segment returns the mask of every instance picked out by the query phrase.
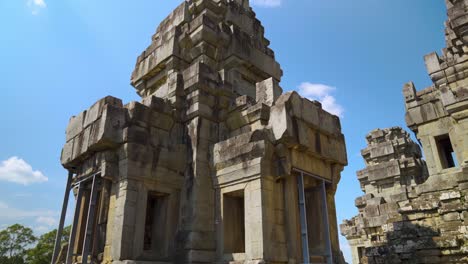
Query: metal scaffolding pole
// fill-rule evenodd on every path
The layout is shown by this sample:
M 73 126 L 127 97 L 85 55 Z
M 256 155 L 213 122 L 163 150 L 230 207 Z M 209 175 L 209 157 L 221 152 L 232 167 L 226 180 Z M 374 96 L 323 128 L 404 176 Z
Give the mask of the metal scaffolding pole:
M 310 261 L 309 251 L 308 240 L 307 219 L 306 212 L 305 196 L 304 189 L 303 174 L 304 173 L 300 172 L 297 177 L 298 187 L 299 201 L 300 217 L 301 231 L 302 245 L 303 263 L 309 263 Z
M 94 174 L 91 190 L 90 202 L 88 210 L 87 220 L 86 225 L 85 234 L 82 253 L 82 264 L 88 264 L 88 257 L 90 253 L 91 249 L 91 245 L 93 240 L 92 238 L 95 219 L 95 209 L 97 201 L 97 191 L 99 187 L 99 181 L 100 175 Z
M 322 202 L 323 210 L 323 219 L 325 231 L 326 246 L 327 254 L 328 252 L 327 258 L 327 262 L 328 264 L 332 264 L 333 262 L 333 255 L 331 245 L 330 231 L 329 227 L 328 208 L 327 201 L 326 186 L 325 181 L 322 181 L 322 185 L 321 192 L 322 198 L 323 204 Z
M 293 167 L 293 171 L 298 173 L 297 179 L 298 183 L 299 203 L 300 213 L 301 229 L 303 260 L 305 264 L 310 264 L 310 254 L 308 246 L 307 222 L 306 207 L 305 197 L 304 182 L 304 176 L 315 178 L 321 182 L 321 186 L 317 186 L 320 190 L 322 199 L 322 210 L 323 214 L 322 219 L 324 226 L 325 231 L 326 249 L 327 264 L 333 263 L 333 258 L 329 225 L 328 211 L 326 189 L 326 184 L 331 182 L 330 180 L 307 172 Z
M 76 201 L 74 216 L 70 235 L 68 247 L 66 260 L 66 264 L 71 264 L 73 255 L 74 245 L 75 241 L 79 217 L 83 194 L 84 189 L 81 183 L 80 183 L 76 186 L 78 186 L 78 191 Z
M 71 188 L 71 184 L 73 176 L 73 173 L 69 171 L 68 173 L 68 177 L 66 187 L 62 208 L 62 209 L 59 226 L 57 230 L 53 254 L 51 261 L 51 264 L 55 264 L 56 261 L 60 250 L 61 241 L 66 213 L 69 200 L 69 196 Z

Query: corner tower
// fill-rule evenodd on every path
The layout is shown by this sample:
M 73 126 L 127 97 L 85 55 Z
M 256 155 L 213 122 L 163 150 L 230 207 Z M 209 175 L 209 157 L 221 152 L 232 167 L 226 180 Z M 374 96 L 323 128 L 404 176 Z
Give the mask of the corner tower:
M 462 0 L 446 0 L 448 19 L 445 23 L 446 27 L 445 32 L 446 45 L 441 56 L 434 52 L 424 57 L 428 73 L 434 85 L 417 92 L 414 84 L 410 82 L 404 86 L 403 91 L 405 97 L 406 113 L 406 123 L 415 133 L 423 148 L 425 153 L 430 174 L 444 174 L 457 171 L 468 166 L 468 35 L 468 1 Z

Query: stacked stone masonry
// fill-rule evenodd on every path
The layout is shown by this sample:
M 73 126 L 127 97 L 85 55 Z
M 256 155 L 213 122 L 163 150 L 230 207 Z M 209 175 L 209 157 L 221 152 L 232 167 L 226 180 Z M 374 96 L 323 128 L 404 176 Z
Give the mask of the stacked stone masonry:
M 138 58 L 130 81 L 143 100 L 123 105 L 121 100 L 109 96 L 100 100 L 87 110 L 71 118 L 66 134 L 66 143 L 62 152 L 61 163 L 72 175 L 71 185 L 66 190 L 72 190 L 77 201 L 71 237 L 67 256 L 60 259 L 61 263 L 247 263 L 344 263 L 339 247 L 334 196 L 341 172 L 347 164 L 346 149 L 339 118 L 324 111 L 319 102 L 306 100 L 294 92 L 283 93 L 280 85 L 282 71 L 264 35 L 264 29 L 246 0 L 193 0 L 183 2 L 159 25 L 150 45 Z M 300 211 L 299 195 L 302 191 L 305 195 L 306 212 Z M 307 214 L 307 222 L 300 224 Z M 303 260 L 306 252 L 309 259 Z
M 406 123 L 415 134 L 424 151 L 425 163 L 421 158 L 419 146 L 411 140 L 408 134 L 400 128 L 394 128 L 372 131 L 367 137 L 368 147 L 362 151 L 367 168 L 357 173 L 358 178 L 365 195 L 356 199 L 356 205 L 359 211 L 359 215 L 341 224 L 341 233 L 348 239 L 352 252 L 354 264 L 363 263 L 468 263 L 468 87 L 468 0 L 447 0 L 448 16 L 445 33 L 446 45 L 441 58 L 435 53 L 425 56 L 426 67 L 434 85 L 421 91 L 416 91 L 413 83 L 406 84 L 403 89 L 406 109 Z

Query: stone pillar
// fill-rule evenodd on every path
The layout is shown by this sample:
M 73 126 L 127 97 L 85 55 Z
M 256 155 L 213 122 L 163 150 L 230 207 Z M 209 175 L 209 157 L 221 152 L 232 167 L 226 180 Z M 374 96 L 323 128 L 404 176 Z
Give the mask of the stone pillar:
M 264 246 L 264 260 L 269 263 L 280 263 L 288 261 L 286 245 L 287 244 L 286 239 L 284 217 L 284 201 L 282 183 L 274 181 L 274 178 L 267 176 L 263 176 L 261 179 L 262 205 L 263 242 Z
M 332 264 L 334 256 L 333 255 L 332 245 L 331 240 L 330 227 L 331 227 L 329 219 L 330 219 L 329 214 L 329 197 L 330 197 L 328 189 L 326 185 L 325 181 L 322 180 L 321 185 L 322 209 L 323 216 L 323 220 L 325 232 L 324 232 L 326 247 L 326 251 L 328 255 L 327 258 L 327 262 L 328 264 Z
M 113 237 L 113 242 L 111 252 L 113 260 L 120 260 L 131 259 L 133 255 L 133 251 L 135 228 L 136 206 L 136 200 L 130 197 L 136 197 L 140 190 L 139 185 L 141 185 L 134 180 L 130 179 L 123 179 L 118 184 L 118 189 L 116 197 L 114 213 Z
M 257 259 L 263 259 L 264 255 L 264 231 L 263 224 L 264 218 L 262 206 L 263 202 L 262 192 L 262 188 L 261 179 L 256 180 L 248 183 L 245 190 L 245 217 L 246 249 L 245 253 L 246 259 L 252 260 Z
M 217 137 L 217 124 L 203 117 L 195 117 L 187 123 L 187 144 L 189 146 L 189 163 L 185 172 L 185 183 L 183 194 L 181 201 L 182 212 L 181 219 L 181 228 L 178 236 L 183 242 L 179 246 L 179 250 L 178 257 L 179 261 L 200 262 L 210 262 L 214 260 L 216 248 L 215 243 L 215 225 L 214 221 L 215 217 L 214 191 L 210 163 L 210 145 L 216 142 L 214 137 Z
M 288 256 L 293 259 L 294 259 L 296 263 L 301 263 L 302 259 L 301 241 L 300 232 L 300 226 L 299 209 L 298 205 L 299 203 L 298 198 L 297 175 L 295 172 L 293 175 L 289 175 L 288 177 L 284 179 L 284 192 L 283 192 L 285 204 L 285 223 L 287 246 Z
M 334 260 L 340 257 L 340 249 L 339 238 L 338 227 L 336 221 L 330 221 L 330 219 L 337 219 L 335 201 L 335 196 L 334 192 L 331 187 L 330 185 L 328 188 L 327 186 L 327 199 L 329 222 L 330 239 L 331 247 L 334 259 Z
M 304 177 L 303 173 L 299 173 L 297 177 L 297 182 L 298 182 L 297 186 L 297 190 L 299 198 L 300 223 L 301 233 L 302 257 L 302 259 L 304 263 L 308 263 L 310 260 L 308 238 L 307 223 L 307 219 L 306 204 L 304 190 Z

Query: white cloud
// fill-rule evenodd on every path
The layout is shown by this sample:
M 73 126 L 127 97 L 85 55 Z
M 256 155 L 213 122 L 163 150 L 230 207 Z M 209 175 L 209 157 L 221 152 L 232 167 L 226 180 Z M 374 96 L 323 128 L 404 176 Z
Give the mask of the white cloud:
M 37 170 L 34 171 L 30 165 L 22 159 L 19 158 L 15 156 L 1 162 L 0 167 L 0 181 L 5 181 L 27 185 L 34 183 L 46 182 L 48 179 L 43 173 Z
M 264 7 L 277 7 L 281 5 L 281 0 L 251 0 L 251 4 L 254 5 Z
M 59 213 L 51 210 L 43 210 L 39 209 L 33 210 L 25 210 L 14 208 L 5 203 L 1 201 L 0 202 L 0 222 L 5 222 L 5 220 L 23 220 L 29 218 L 34 218 L 38 219 L 42 216 L 41 221 L 46 221 L 47 216 L 48 217 L 56 217 Z
M 316 97 L 320 98 L 324 97 L 329 94 L 337 88 L 330 86 L 329 86 L 322 84 L 315 84 L 307 82 L 302 82 L 299 86 L 300 91 L 303 96 L 310 97 Z
M 55 228 L 57 224 L 57 219 L 59 212 L 48 210 L 41 209 L 29 210 L 20 209 L 11 207 L 6 203 L 0 200 L 0 230 L 5 228 L 15 223 L 25 224 L 29 226 L 34 226 L 33 228 L 38 234 L 42 234 Z M 32 224 L 36 222 L 36 225 Z
M 302 82 L 298 88 L 298 92 L 303 96 L 311 100 L 316 100 L 322 103 L 323 109 L 331 113 L 340 117 L 343 117 L 344 109 L 341 105 L 336 102 L 336 98 L 331 95 L 337 88 L 323 84 L 316 84 L 308 82 Z
M 36 218 L 36 221 L 37 223 L 49 226 L 55 226 L 57 224 L 57 220 L 53 217 L 47 216 L 40 216 Z
M 31 11 L 33 15 L 37 15 L 42 10 L 40 9 L 44 9 L 48 6 L 47 5 L 44 0 L 28 0 L 27 3 L 27 5 Z
M 58 224 L 58 223 L 55 217 L 47 216 L 40 216 L 36 218 L 37 227 L 36 225 L 33 229 L 36 231 L 37 234 L 43 234 L 52 230 L 56 228 Z
M 47 226 L 36 226 L 38 227 L 34 227 L 34 229 L 36 232 L 36 233 L 40 235 L 46 233 L 51 230 L 51 227 Z

